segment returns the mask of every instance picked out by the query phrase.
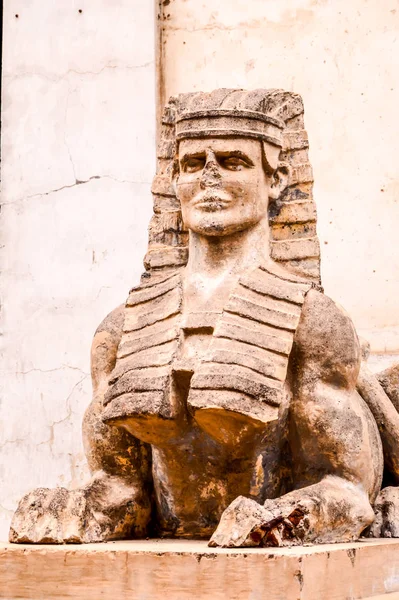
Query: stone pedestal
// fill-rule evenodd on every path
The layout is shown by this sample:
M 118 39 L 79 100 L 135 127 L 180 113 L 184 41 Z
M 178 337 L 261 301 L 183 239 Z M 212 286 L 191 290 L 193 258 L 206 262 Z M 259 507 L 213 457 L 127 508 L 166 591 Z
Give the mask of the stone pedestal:
M 89 600 L 192 600 L 348 600 L 385 597 L 390 600 L 399 598 L 399 540 L 377 540 L 348 544 L 340 544 L 284 549 L 210 549 L 205 542 L 174 540 L 149 540 L 87 545 L 37 546 L 2 544 L 0 548 L 0 598 L 10 600 L 16 598 L 30 600 L 42 599 L 63 600 L 69 598 Z

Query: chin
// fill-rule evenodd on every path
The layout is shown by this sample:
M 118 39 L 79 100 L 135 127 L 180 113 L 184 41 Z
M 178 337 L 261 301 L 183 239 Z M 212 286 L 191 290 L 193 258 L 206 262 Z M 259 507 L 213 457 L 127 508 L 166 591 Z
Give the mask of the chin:
M 213 213 L 205 215 L 203 214 L 193 219 L 189 219 L 186 224 L 188 229 L 200 235 L 215 237 L 230 235 L 244 230 L 250 227 L 253 224 L 243 223 L 242 220 L 238 221 L 232 219 L 228 219 L 226 214 L 217 214 Z

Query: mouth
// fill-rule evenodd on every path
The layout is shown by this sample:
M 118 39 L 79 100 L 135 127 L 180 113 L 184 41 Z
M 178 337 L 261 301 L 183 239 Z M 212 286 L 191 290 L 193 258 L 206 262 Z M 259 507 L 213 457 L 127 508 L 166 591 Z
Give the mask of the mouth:
M 207 195 L 200 198 L 194 202 L 194 207 L 202 210 L 206 212 L 215 212 L 229 207 L 231 203 L 231 200 L 213 194 L 211 195 Z

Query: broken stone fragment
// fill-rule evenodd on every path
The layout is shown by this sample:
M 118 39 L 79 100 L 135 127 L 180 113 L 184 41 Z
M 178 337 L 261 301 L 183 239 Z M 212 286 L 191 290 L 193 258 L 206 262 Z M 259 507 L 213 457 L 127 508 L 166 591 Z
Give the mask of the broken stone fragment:
M 377 497 L 374 505 L 374 509 L 376 517 L 374 522 L 368 530 L 367 536 L 377 538 L 381 537 L 390 538 L 399 538 L 399 487 L 387 487 L 382 490 Z

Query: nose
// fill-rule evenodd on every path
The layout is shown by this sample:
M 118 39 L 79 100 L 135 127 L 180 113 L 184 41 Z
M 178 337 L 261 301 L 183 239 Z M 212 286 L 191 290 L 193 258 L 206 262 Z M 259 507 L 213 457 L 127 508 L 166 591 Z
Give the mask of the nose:
M 222 183 L 222 178 L 219 167 L 214 154 L 211 150 L 206 153 L 206 161 L 202 173 L 200 181 L 200 185 L 201 189 L 210 188 L 220 188 Z

